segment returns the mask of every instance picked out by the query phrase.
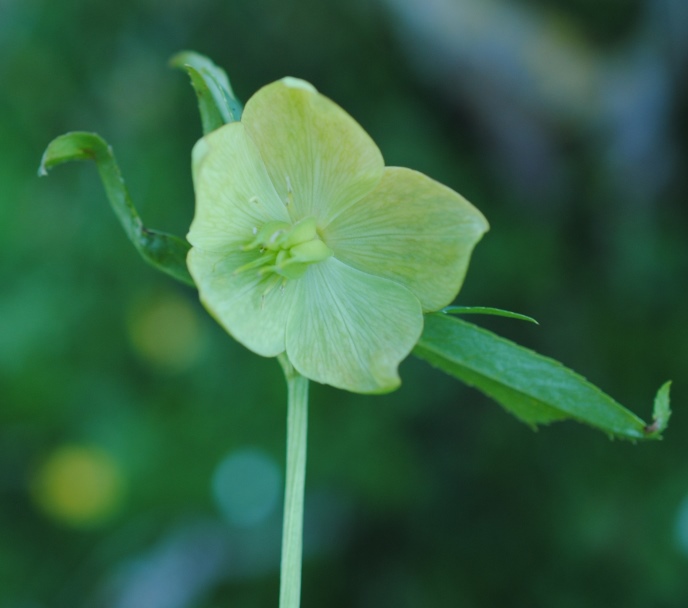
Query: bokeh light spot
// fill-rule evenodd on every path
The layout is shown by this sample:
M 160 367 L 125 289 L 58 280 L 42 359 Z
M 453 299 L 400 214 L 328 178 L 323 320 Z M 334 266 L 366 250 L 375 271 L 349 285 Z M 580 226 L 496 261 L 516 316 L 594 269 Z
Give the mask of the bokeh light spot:
M 128 326 L 130 341 L 139 356 L 154 367 L 167 372 L 178 372 L 190 368 L 196 361 L 201 353 L 203 341 L 200 321 L 196 312 L 188 300 L 179 294 L 171 291 L 140 297 L 131 308 Z
M 124 494 L 124 476 L 117 462 L 108 454 L 97 448 L 86 446 L 66 445 L 60 447 L 52 453 L 37 472 L 32 483 L 33 496 L 39 507 L 50 517 L 63 523 L 77 527 L 89 527 L 103 523 L 115 515 L 121 506 Z
M 275 509 L 281 490 L 281 473 L 273 459 L 261 451 L 253 449 L 246 449 L 232 452 L 219 463 L 213 475 L 212 484 L 214 497 L 220 509 L 229 522 L 239 527 L 250 527 L 262 523 Z
M 678 508 L 675 527 L 675 536 L 677 545 L 681 552 L 686 556 L 688 556 L 688 496 L 686 496 L 680 504 Z

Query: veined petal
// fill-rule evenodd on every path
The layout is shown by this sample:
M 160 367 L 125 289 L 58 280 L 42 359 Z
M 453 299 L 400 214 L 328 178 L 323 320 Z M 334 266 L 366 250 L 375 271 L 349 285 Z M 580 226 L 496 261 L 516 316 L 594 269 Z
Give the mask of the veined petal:
M 193 150 L 193 173 L 196 198 L 196 211 L 188 236 L 189 243 L 204 250 L 227 251 L 251 241 L 253 229 L 269 221 L 288 221 L 289 217 L 284 205 L 275 191 L 259 152 L 255 145 L 247 135 L 242 124 L 236 122 L 224 126 L 199 140 Z
M 375 189 L 322 229 L 323 239 L 334 252 L 335 257 L 345 263 L 364 272 L 399 282 L 413 292 L 420 301 L 425 311 L 437 310 L 450 303 L 456 296 L 463 282 L 473 248 L 488 229 L 488 224 L 482 214 L 459 194 L 418 172 L 403 168 L 387 168 L 381 181 Z
M 320 224 L 328 223 L 330 217 L 340 212 L 372 190 L 383 176 L 384 164 L 380 151 L 360 125 L 335 103 L 320 94 L 307 82 L 293 78 L 286 78 L 261 88 L 247 103 L 242 118 L 247 131 L 259 149 L 275 188 L 283 200 L 288 203 L 290 216 L 296 220 L 311 216 L 318 218 Z
M 276 356 L 285 350 L 285 332 L 290 309 L 295 295 L 295 281 L 288 281 L 283 287 L 279 276 L 261 277 L 255 271 L 235 272 L 243 266 L 255 260 L 257 252 L 245 252 L 238 250 L 231 252 L 212 252 L 192 247 L 187 258 L 188 268 L 198 287 L 202 303 L 219 323 L 237 340 L 257 354 L 268 357 Z
M 351 391 L 363 393 L 375 393 L 391 391 L 400 384 L 397 368 L 400 362 L 408 355 L 420 336 L 423 324 L 420 302 L 409 290 L 395 282 L 367 274 L 348 266 L 332 257 L 310 267 L 302 278 L 294 282 L 297 287 L 287 328 L 287 354 L 292 363 L 301 374 L 313 380 Z

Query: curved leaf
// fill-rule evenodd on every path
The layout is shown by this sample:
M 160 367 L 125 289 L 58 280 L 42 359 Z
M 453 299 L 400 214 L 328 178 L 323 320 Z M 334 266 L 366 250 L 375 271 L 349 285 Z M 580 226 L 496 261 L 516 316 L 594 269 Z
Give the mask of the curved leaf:
M 88 160 L 96 163 L 107 197 L 127 236 L 145 260 L 158 269 L 187 284 L 195 285 L 186 266 L 186 255 L 191 246 L 185 240 L 176 236 L 148 229 L 143 224 L 131 199 L 110 146 L 98 134 L 82 132 L 73 132 L 59 136 L 50 143 L 44 153 L 39 170 L 39 176 L 47 175 L 48 169 L 65 162 L 76 160 Z
M 173 56 L 170 61 L 171 66 L 183 69 L 188 73 L 197 96 L 204 135 L 228 123 L 241 120 L 242 106 L 234 95 L 228 78 L 225 72 L 206 57 L 197 53 L 189 51 L 183 51 Z
M 530 322 L 539 325 L 539 323 L 533 318 L 522 314 L 500 309 L 488 307 L 449 306 L 440 311 L 446 314 L 480 314 L 505 317 Z
M 465 321 L 435 313 L 426 316 L 424 332 L 413 353 L 419 357 L 490 396 L 521 420 L 531 425 L 544 424 L 558 420 L 571 419 L 588 424 L 616 437 L 631 439 L 657 439 L 666 427 L 669 413 L 669 383 L 665 384 L 659 391 L 655 405 L 655 422 L 650 426 L 578 374 L 552 359 L 545 357 Z

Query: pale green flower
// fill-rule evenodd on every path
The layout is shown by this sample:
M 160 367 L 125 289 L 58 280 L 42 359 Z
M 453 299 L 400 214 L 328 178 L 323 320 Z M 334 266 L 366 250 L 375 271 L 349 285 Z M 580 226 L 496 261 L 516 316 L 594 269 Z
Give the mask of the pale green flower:
M 296 370 L 309 379 L 353 391 L 366 393 L 390 391 L 399 385 L 398 365 L 410 352 L 422 333 L 424 312 L 438 310 L 453 301 L 462 284 L 472 249 L 489 226 L 481 213 L 457 193 L 422 174 L 408 169 L 385 166 L 380 152 L 372 140 L 350 116 L 304 81 L 287 78 L 262 88 L 248 102 L 241 121 L 228 124 L 199 140 L 192 153 L 197 209 L 188 237 L 192 246 L 187 263 L 206 307 L 231 335 L 254 352 L 269 357 L 285 352 Z

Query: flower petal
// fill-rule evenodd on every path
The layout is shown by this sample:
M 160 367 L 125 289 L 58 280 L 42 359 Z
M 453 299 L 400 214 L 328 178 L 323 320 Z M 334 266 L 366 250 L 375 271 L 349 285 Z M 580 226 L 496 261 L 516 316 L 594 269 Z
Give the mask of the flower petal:
M 275 282 L 281 279 L 274 275 L 270 277 L 259 277 L 257 272 L 235 272 L 240 268 L 255 259 L 256 253 L 237 250 L 230 252 L 212 252 L 192 247 L 187 259 L 189 269 L 198 287 L 202 303 L 219 323 L 237 340 L 257 354 L 268 357 L 276 356 L 285 350 L 285 332 L 290 309 L 295 295 L 295 281 L 288 281 L 284 287 Z
M 408 355 L 421 335 L 423 322 L 420 304 L 412 293 L 397 283 L 361 272 L 332 258 L 310 267 L 304 276 L 294 283 L 297 287 L 287 328 L 287 354 L 292 363 L 301 374 L 313 380 L 351 391 L 363 393 L 375 393 L 391 391 L 401 384 L 396 367 Z
M 296 220 L 311 216 L 317 217 L 320 223 L 327 223 L 330 216 L 339 212 L 372 190 L 380 180 L 384 169 L 384 163 L 379 149 L 358 123 L 336 104 L 318 93 L 309 83 L 293 78 L 286 78 L 261 88 L 247 103 L 241 120 L 259 149 L 275 188 L 282 199 L 289 202 L 289 214 Z
M 421 302 L 424 311 L 437 310 L 450 303 L 456 296 L 463 282 L 473 248 L 488 229 L 488 224 L 482 214 L 459 194 L 418 172 L 402 168 L 387 168 L 381 181 L 373 191 L 337 217 L 322 230 L 323 239 L 334 252 L 335 257 L 345 263 L 364 272 L 397 281 L 412 291 Z
M 269 221 L 275 220 L 288 221 L 289 217 L 284 205 L 275 191 L 259 152 L 240 123 L 231 123 L 209 134 L 197 142 L 193 150 L 193 172 L 196 197 L 196 211 L 188 236 L 189 243 L 206 250 L 222 251 L 231 250 L 252 240 L 252 230 Z

